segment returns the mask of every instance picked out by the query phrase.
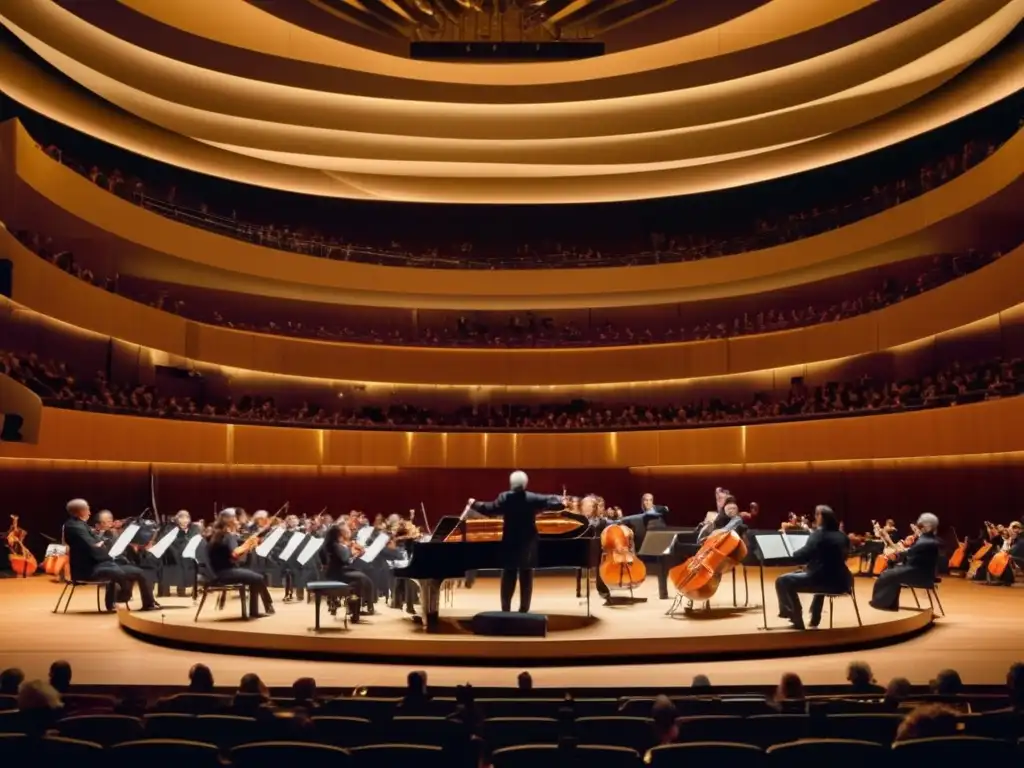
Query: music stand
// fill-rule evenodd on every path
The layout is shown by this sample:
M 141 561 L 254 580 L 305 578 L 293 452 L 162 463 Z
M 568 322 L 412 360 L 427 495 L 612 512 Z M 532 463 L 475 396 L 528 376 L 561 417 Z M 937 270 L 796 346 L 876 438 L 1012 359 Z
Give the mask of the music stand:
M 669 558 L 674 550 L 679 532 L 675 530 L 663 530 L 655 529 L 647 532 L 638 554 L 642 558 L 648 557 L 656 559 L 659 565 L 658 583 L 659 589 L 659 599 L 668 599 L 667 584 L 667 572 L 669 565 Z
M 752 531 L 748 533 L 748 546 L 752 554 L 756 557 L 759 569 L 759 577 L 762 602 L 763 625 L 760 629 L 767 630 L 780 628 L 778 627 L 769 628 L 767 620 L 766 596 L 764 582 L 764 565 L 766 560 L 785 560 L 791 558 L 796 551 L 805 544 L 810 534 L 799 534 L 789 533 L 785 535 L 778 531 Z M 791 539 L 801 539 L 800 546 L 793 548 Z

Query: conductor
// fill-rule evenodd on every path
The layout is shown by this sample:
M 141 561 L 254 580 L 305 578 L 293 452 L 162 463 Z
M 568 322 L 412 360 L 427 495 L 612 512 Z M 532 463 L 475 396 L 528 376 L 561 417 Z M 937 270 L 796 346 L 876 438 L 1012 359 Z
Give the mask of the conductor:
M 543 511 L 556 511 L 564 509 L 565 504 L 562 496 L 537 494 L 527 491 L 528 477 L 525 472 L 517 470 L 511 473 L 509 480 L 510 490 L 502 493 L 492 502 L 481 502 L 470 499 L 468 506 L 475 511 L 488 516 L 499 516 L 504 518 L 501 556 L 502 572 L 500 590 L 502 611 L 509 612 L 516 588 L 517 576 L 520 587 L 519 613 L 529 613 L 532 598 L 534 570 L 538 561 L 536 514 Z

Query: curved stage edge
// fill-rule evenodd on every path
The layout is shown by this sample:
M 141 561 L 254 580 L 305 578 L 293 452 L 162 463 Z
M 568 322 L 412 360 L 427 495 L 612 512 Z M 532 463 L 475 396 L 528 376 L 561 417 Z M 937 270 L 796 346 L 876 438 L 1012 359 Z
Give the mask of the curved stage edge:
M 650 599 L 630 605 L 606 606 L 593 594 L 592 617 L 587 617 L 585 604 L 574 597 L 574 583 L 566 577 L 538 577 L 533 610 L 548 615 L 549 629 L 545 638 L 475 636 L 467 624 L 475 613 L 497 608 L 496 579 L 482 579 L 473 590 L 456 590 L 453 606 L 442 606 L 440 631 L 428 634 L 403 611 L 384 608 L 345 629 L 342 622 L 322 610 L 322 631 L 315 633 L 313 604 L 276 602 L 277 614 L 254 621 L 241 622 L 237 599 L 218 612 L 209 600 L 197 623 L 191 599 L 166 599 L 163 611 L 140 613 L 119 609 L 118 618 L 121 628 L 140 640 L 166 646 L 203 650 L 218 653 L 396 663 L 418 661 L 441 665 L 530 663 L 534 665 L 616 663 L 797 656 L 892 644 L 913 637 L 930 628 L 934 617 L 930 609 L 883 613 L 868 607 L 871 581 L 857 579 L 857 593 L 863 625 L 858 627 L 852 601 L 843 597 L 835 600 L 834 628 L 797 632 L 775 616 L 774 584 L 766 578 L 769 631 L 764 630 L 756 572 L 750 572 L 750 605 L 743 607 L 743 586 L 740 578 L 738 607 L 733 607 L 728 580 L 712 603 L 711 611 L 671 617 L 665 615 L 671 601 L 657 599 L 651 578 L 637 594 Z M 829 627 L 828 604 L 821 626 Z

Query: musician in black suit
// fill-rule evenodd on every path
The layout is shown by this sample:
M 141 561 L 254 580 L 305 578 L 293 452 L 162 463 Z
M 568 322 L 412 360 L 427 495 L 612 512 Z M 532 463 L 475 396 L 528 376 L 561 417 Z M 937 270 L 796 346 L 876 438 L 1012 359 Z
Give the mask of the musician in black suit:
M 536 516 L 538 512 L 563 510 L 566 501 L 561 496 L 536 494 L 527 491 L 528 478 L 525 472 L 516 471 L 510 474 L 510 490 L 502 493 L 492 502 L 480 502 L 470 499 L 468 504 L 472 510 L 486 515 L 503 517 L 501 596 L 502 611 L 509 612 L 516 587 L 517 575 L 521 591 L 519 613 L 529 612 L 532 596 L 534 571 L 538 561 Z
M 921 532 L 916 541 L 907 550 L 900 554 L 897 564 L 889 567 L 876 579 L 870 604 L 878 610 L 895 611 L 899 610 L 899 597 L 903 586 L 929 588 L 934 585 L 940 550 L 940 542 L 936 534 L 939 522 L 938 517 L 930 513 L 924 513 L 918 518 L 917 525 Z
M 210 568 L 213 574 L 211 584 L 246 584 L 249 592 L 249 619 L 258 618 L 259 600 L 263 603 L 265 615 L 273 615 L 275 610 L 264 575 L 247 568 L 239 567 L 236 559 L 235 552 L 241 544 L 238 534 L 239 525 L 237 516 L 233 513 L 228 515 L 224 510 L 214 526 L 214 530 L 209 542 L 207 551 Z
M 86 522 L 90 516 L 89 503 L 83 499 L 75 499 L 66 504 L 69 518 L 64 527 L 64 539 L 69 551 L 70 572 L 74 580 L 108 581 L 105 602 L 107 611 L 114 610 L 116 593 L 131 594 L 132 584 L 138 584 L 142 602 L 142 611 L 159 610 L 159 604 L 155 601 L 151 587 L 140 568 L 130 565 L 114 562 L 107 553 L 108 542 L 91 530 Z
M 199 525 L 192 523 L 190 513 L 186 510 L 181 510 L 174 517 L 172 525 L 177 527 L 178 533 L 163 556 L 158 591 L 160 596 L 169 596 L 171 587 L 175 587 L 178 598 L 185 596 L 195 583 L 197 563 L 196 559 L 184 558 L 184 552 L 192 538 L 202 532 Z M 169 526 L 160 532 L 159 537 L 168 534 L 173 528 Z
M 810 627 L 816 627 L 820 624 L 825 594 L 837 594 L 849 591 L 853 587 L 852 576 L 846 563 L 850 545 L 846 534 L 839 530 L 839 523 L 831 507 L 819 504 L 815 510 L 815 527 L 805 544 L 793 554 L 793 561 L 805 566 L 803 570 L 781 576 L 775 581 L 780 618 L 788 619 L 796 629 L 805 629 L 799 593 L 816 593 L 812 600 L 810 612 Z
M 712 522 L 704 523 L 697 536 L 697 543 L 701 544 L 713 533 L 723 530 L 730 526 L 741 534 L 745 532 L 746 527 L 740 513 L 738 503 L 734 497 L 728 495 L 724 500 L 721 508 Z M 740 522 L 734 522 L 738 518 Z

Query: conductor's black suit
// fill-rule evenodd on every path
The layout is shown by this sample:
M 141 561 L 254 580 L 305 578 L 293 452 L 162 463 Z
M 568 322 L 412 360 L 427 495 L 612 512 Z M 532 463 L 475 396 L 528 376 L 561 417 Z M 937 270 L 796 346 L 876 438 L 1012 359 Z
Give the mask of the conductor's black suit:
M 502 568 L 501 587 L 502 611 L 511 611 L 511 601 L 515 592 L 517 575 L 521 589 L 519 612 L 529 612 L 533 588 L 533 572 L 538 562 L 536 514 L 543 511 L 558 511 L 564 508 L 562 496 L 537 494 L 524 490 L 511 490 L 501 493 L 494 502 L 473 502 L 472 509 L 488 516 L 501 516 L 504 521 L 503 527 L 501 561 Z

